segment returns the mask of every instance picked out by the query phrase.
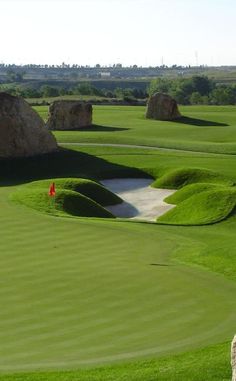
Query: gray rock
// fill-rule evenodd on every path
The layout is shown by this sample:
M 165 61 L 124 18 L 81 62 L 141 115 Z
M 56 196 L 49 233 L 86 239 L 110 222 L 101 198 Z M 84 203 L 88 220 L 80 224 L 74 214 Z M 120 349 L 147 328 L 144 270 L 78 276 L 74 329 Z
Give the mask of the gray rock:
M 181 115 L 178 109 L 177 103 L 173 98 L 166 94 L 160 93 L 156 93 L 150 97 L 148 103 L 147 107 L 146 118 L 150 119 L 163 120 L 173 120 L 177 119 L 181 117 Z
M 55 139 L 51 132 L 47 130 L 43 121 L 36 112 L 29 105 L 24 99 L 10 95 L 3 92 L 0 95 L 0 157 L 10 158 L 17 157 L 24 157 L 38 155 L 48 153 L 57 150 L 58 147 Z
M 236 381 L 236 336 L 235 334 L 233 341 L 232 340 L 231 351 L 231 357 L 232 373 L 232 381 Z
M 75 101 L 69 101 L 63 100 L 61 101 L 56 101 L 52 103 L 49 109 L 49 117 L 47 123 L 49 130 L 71 130 L 91 126 L 92 122 L 92 104 Z

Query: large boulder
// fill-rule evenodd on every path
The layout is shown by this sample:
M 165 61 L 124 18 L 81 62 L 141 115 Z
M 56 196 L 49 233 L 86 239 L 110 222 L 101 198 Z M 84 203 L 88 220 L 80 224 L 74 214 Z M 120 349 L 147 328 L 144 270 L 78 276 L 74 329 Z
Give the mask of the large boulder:
M 177 119 L 181 117 L 181 115 L 178 109 L 177 102 L 170 96 L 166 94 L 160 93 L 158 92 L 153 95 L 149 98 L 146 115 L 146 118 L 160 120 L 173 120 Z
M 10 158 L 17 157 L 24 157 L 38 155 L 48 153 L 57 150 L 57 144 L 55 139 L 51 132 L 47 130 L 43 121 L 36 112 L 29 105 L 24 99 L 10 95 L 3 92 L 0 95 L 0 157 Z
M 231 357 L 232 373 L 232 381 L 236 381 L 236 336 L 235 334 L 233 341 L 232 340 L 231 351 Z
M 92 122 L 92 105 L 88 103 L 85 103 L 77 101 L 70 101 L 63 100 L 59 101 L 56 101 L 52 103 L 49 109 L 49 117 L 47 123 L 49 129 L 54 130 L 70 130 L 82 128 L 86 127 L 91 126 Z

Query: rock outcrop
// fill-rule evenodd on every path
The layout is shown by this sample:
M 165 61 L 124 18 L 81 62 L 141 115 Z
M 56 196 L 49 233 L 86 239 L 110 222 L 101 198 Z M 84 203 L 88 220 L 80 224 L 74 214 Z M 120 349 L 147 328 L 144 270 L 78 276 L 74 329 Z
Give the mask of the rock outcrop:
M 47 123 L 48 128 L 51 130 L 70 130 L 82 128 L 86 127 L 91 126 L 92 122 L 92 104 L 75 101 L 69 101 L 63 100 L 61 101 L 56 101 L 52 103 L 49 109 L 49 117 Z
M 235 334 L 233 341 L 232 340 L 231 351 L 231 357 L 232 373 L 232 381 L 236 381 L 236 336 Z
M 177 102 L 170 96 L 166 94 L 160 93 L 156 93 L 150 97 L 148 103 L 147 107 L 146 118 L 150 119 L 163 120 L 173 120 L 177 119 L 181 117 L 181 115 L 178 109 Z
M 47 130 L 43 121 L 39 116 L 29 105 L 24 99 L 10 95 L 3 92 L 0 95 L 0 157 L 10 158 L 17 157 L 24 157 L 38 155 L 48 153 L 57 150 L 57 144 L 55 139 L 51 132 Z

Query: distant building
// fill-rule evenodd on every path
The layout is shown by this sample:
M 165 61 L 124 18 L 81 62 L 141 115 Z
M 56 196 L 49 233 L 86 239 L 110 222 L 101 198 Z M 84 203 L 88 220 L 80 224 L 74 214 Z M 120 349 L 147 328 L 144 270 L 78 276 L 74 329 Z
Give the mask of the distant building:
M 111 77 L 111 73 L 109 72 L 101 72 L 99 73 L 102 79 L 103 78 L 107 78 Z

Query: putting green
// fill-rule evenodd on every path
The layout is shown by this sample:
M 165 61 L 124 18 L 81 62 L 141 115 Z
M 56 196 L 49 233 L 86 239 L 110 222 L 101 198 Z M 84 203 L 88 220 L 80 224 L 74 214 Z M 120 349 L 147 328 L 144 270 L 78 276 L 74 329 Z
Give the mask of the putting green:
M 44 215 L 23 206 L 13 204 L 7 199 L 12 188 L 1 188 L 0 197 L 2 226 L 1 231 L 1 262 L 0 277 L 1 281 L 0 300 L 2 308 L 0 313 L 1 327 L 0 370 L 4 371 L 61 368 L 70 368 L 161 355 L 219 342 L 234 333 L 236 304 L 235 298 L 236 284 L 210 272 L 179 264 L 171 259 L 170 253 L 184 245 L 175 234 L 169 235 L 169 229 L 152 224 L 110 222 L 94 220 L 57 218 Z

